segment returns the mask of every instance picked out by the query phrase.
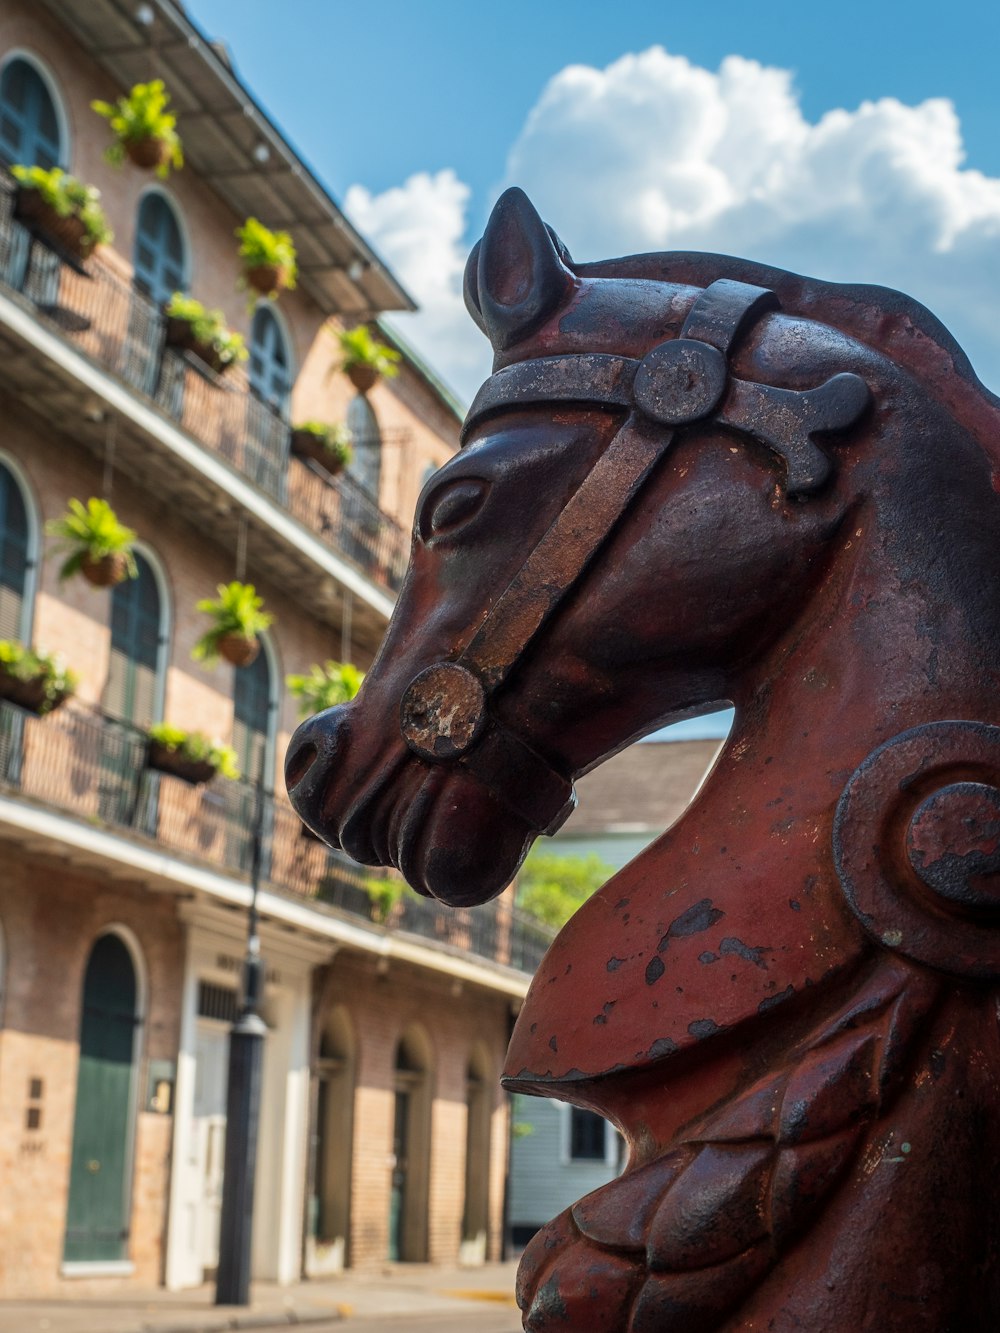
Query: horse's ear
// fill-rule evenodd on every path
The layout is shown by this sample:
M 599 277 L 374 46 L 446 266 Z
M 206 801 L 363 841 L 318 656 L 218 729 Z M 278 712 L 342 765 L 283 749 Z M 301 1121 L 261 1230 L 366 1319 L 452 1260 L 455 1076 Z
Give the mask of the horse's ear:
M 570 259 L 563 245 L 546 226 L 522 190 L 511 187 L 500 197 L 492 212 L 483 239 L 471 255 L 466 272 L 466 301 L 475 320 L 484 328 L 495 350 L 504 350 L 532 333 L 556 310 L 564 304 L 577 279 L 567 265 Z
M 464 299 L 467 310 L 479 328 L 486 334 L 487 330 L 480 306 L 478 283 L 478 265 L 482 242 L 478 241 L 473 248 L 467 261 L 464 276 Z

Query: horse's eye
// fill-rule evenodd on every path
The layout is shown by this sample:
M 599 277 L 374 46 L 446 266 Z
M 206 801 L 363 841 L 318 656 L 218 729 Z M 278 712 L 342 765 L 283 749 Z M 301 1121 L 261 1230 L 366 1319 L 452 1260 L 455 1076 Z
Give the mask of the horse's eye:
M 483 480 L 467 478 L 444 484 L 430 495 L 424 505 L 420 520 L 420 532 L 424 540 L 452 533 L 469 520 L 479 511 L 489 491 L 489 484 Z

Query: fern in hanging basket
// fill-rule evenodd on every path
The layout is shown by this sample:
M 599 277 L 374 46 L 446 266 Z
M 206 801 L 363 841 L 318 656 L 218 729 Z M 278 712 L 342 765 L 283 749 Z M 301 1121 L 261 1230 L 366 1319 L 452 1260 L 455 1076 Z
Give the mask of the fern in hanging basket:
M 0 699 L 7 700 L 41 716 L 53 711 L 75 692 L 78 685 L 78 676 L 67 667 L 61 656 L 30 648 L 16 640 L 0 640 Z
M 296 285 L 298 271 L 296 250 L 288 231 L 272 231 L 251 215 L 235 232 L 239 245 L 238 253 L 242 269 L 240 285 L 275 300 L 282 290 L 293 290 Z
M 61 582 L 80 572 L 93 586 L 108 587 L 139 575 L 133 551 L 137 535 L 135 530 L 121 524 L 108 501 L 92 496 L 85 505 L 79 499 L 70 498 L 66 512 L 60 519 L 48 521 L 45 532 L 60 539 L 59 545 L 68 552 L 59 572 Z
M 218 597 L 203 599 L 197 603 L 197 610 L 213 619 L 211 627 L 199 638 L 192 651 L 192 658 L 214 666 L 221 657 L 237 666 L 248 666 L 259 653 L 259 635 L 273 623 L 274 615 L 263 610 L 264 602 L 252 584 L 233 581 L 218 585 Z
M 304 718 L 351 700 L 356 696 L 364 679 L 364 673 L 352 664 L 328 660 L 321 664 L 313 664 L 307 674 L 285 676 L 288 690 L 297 698 L 300 718 Z
M 11 167 L 11 173 L 18 182 L 19 188 L 15 203 L 16 214 L 22 222 L 32 226 L 79 259 L 86 259 L 100 245 L 112 242 L 113 234 L 100 203 L 100 191 L 95 187 L 84 184 L 58 167 L 49 168 L 16 164 Z
M 208 781 L 218 774 L 232 780 L 240 779 L 236 751 L 219 740 L 212 740 L 200 731 L 189 732 L 166 723 L 158 723 L 148 727 L 148 742 L 147 763 L 150 768 L 179 778 L 195 786 Z
M 400 353 L 374 337 L 367 326 L 359 325 L 352 329 L 335 331 L 335 336 L 340 348 L 341 355 L 340 368 L 360 393 L 366 393 L 380 377 L 391 378 L 399 374 Z
M 91 109 L 107 121 L 116 138 L 103 155 L 113 165 L 120 166 L 127 156 L 135 165 L 145 169 L 154 169 L 158 177 L 166 178 L 172 168 L 179 169 L 184 163 L 181 141 L 176 130 L 176 115 L 167 109 L 170 98 L 161 79 L 155 79 L 147 83 L 138 83 L 113 103 L 97 100 L 91 102 Z

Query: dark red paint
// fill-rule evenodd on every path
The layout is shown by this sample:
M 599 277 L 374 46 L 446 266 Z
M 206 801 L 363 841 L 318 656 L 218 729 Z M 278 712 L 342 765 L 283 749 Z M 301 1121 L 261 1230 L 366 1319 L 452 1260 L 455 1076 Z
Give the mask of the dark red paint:
M 356 701 L 306 722 L 289 751 L 291 795 L 307 824 L 363 862 L 397 865 L 417 890 L 456 904 L 481 903 L 509 883 L 534 836 L 564 819 L 573 778 L 664 721 L 732 701 L 737 716 L 729 742 L 688 815 L 585 904 L 556 940 L 536 976 L 510 1044 L 506 1086 L 595 1108 L 618 1124 L 630 1148 L 626 1173 L 555 1220 L 528 1246 L 517 1285 L 526 1329 L 656 1333 L 757 1330 L 821 1333 L 993 1333 L 1000 1316 L 1000 1221 L 993 1178 L 1000 1140 L 1000 726 L 1000 500 L 1000 403 L 979 384 L 958 346 L 926 310 L 896 292 L 827 284 L 723 256 L 668 253 L 576 266 L 521 193 L 503 196 L 467 269 L 467 301 L 496 349 L 495 371 L 470 410 L 464 450 L 432 479 L 419 505 L 410 570 L 382 651 Z

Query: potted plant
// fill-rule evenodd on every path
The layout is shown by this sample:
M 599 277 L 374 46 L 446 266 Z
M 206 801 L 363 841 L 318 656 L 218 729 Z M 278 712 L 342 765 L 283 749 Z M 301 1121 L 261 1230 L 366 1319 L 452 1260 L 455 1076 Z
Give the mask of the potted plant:
M 250 217 L 234 232 L 240 244 L 238 252 L 242 268 L 241 284 L 273 299 L 283 290 L 295 288 L 298 272 L 296 250 L 288 231 L 271 231 L 254 217 Z
M 240 778 L 235 751 L 218 740 L 211 740 L 203 733 L 197 731 L 189 732 L 166 723 L 157 723 L 148 728 L 147 767 L 177 777 L 191 785 L 200 785 L 209 781 L 218 774 L 233 780 Z
M 86 185 L 57 167 L 47 169 L 17 164 L 10 168 L 19 185 L 15 206 L 16 216 L 27 225 L 36 229 L 70 254 L 81 260 L 88 258 L 99 245 L 111 242 L 113 235 L 100 204 L 100 193 L 95 187 Z
M 286 676 L 286 685 L 298 702 L 299 716 L 303 719 L 339 704 L 347 702 L 355 697 L 364 679 L 364 673 L 352 664 L 328 660 L 321 664 L 313 664 L 307 674 Z
M 263 610 L 263 598 L 257 594 L 254 586 L 237 581 L 218 585 L 218 598 L 203 599 L 197 603 L 197 610 L 211 617 L 213 624 L 198 640 L 192 652 L 193 658 L 214 665 L 220 657 L 238 667 L 248 666 L 256 659 L 260 648 L 258 635 L 270 626 L 275 617 Z
M 335 335 L 339 344 L 341 353 L 340 369 L 345 373 L 359 393 L 366 394 L 381 376 L 391 378 L 398 374 L 398 364 L 401 359 L 400 353 L 375 338 L 367 326 L 360 325 L 352 329 L 336 331 Z
M 108 121 L 116 139 L 103 154 L 108 162 L 118 166 L 127 158 L 142 169 L 155 170 L 158 177 L 167 178 L 171 167 L 178 169 L 183 166 L 182 144 L 176 130 L 176 115 L 166 109 L 170 99 L 162 80 L 155 79 L 147 83 L 136 83 L 129 92 L 112 103 L 96 100 L 91 102 L 91 109 Z
M 95 587 L 108 587 L 137 576 L 138 572 L 133 552 L 137 534 L 134 530 L 120 523 L 110 503 L 92 496 L 85 505 L 77 498 L 69 499 L 67 511 L 62 518 L 50 521 L 45 525 L 48 533 L 61 539 L 61 544 L 68 554 L 59 572 L 61 582 L 79 572 Z
M 385 924 L 395 908 L 406 892 L 406 883 L 401 877 L 366 877 L 362 882 L 364 890 L 370 899 L 372 919 L 378 924 Z
M 223 313 L 219 310 L 209 310 L 200 301 L 175 291 L 165 309 L 167 321 L 166 336 L 167 345 L 191 352 L 217 373 L 222 374 L 230 365 L 247 359 L 248 353 L 241 335 L 227 329 Z
M 318 462 L 330 475 L 336 475 L 351 462 L 353 455 L 350 431 L 342 424 L 328 424 L 316 421 L 307 421 L 293 427 L 291 438 L 291 453 L 297 457 Z
M 75 692 L 78 682 L 76 675 L 66 667 L 61 657 L 30 648 L 15 640 L 1 640 L 0 645 L 0 697 L 39 715 L 45 715 L 58 707 Z

